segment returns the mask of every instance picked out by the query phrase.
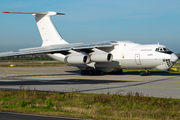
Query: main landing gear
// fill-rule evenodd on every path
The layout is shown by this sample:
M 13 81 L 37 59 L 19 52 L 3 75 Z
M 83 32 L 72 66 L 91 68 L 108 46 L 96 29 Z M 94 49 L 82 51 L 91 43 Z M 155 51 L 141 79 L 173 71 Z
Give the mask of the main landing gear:
M 122 75 L 123 74 L 123 70 L 121 68 L 121 70 L 114 72 L 107 73 L 107 74 L 112 75 Z
M 118 75 L 122 75 L 123 74 L 123 70 L 122 69 L 120 70 L 115 72 L 107 73 L 103 73 L 102 71 L 98 70 L 81 70 L 81 75 L 100 75 L 107 74 Z
M 140 72 L 140 75 L 143 76 L 149 76 L 150 74 L 151 73 L 147 70 Z
M 104 73 L 99 70 L 81 70 L 81 75 L 102 75 Z

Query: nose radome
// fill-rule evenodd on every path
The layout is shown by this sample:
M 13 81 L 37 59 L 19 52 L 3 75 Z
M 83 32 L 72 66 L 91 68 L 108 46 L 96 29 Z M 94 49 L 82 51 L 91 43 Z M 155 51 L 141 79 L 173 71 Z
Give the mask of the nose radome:
M 178 59 L 178 58 L 173 52 L 170 57 L 170 61 L 172 62 L 176 62 Z

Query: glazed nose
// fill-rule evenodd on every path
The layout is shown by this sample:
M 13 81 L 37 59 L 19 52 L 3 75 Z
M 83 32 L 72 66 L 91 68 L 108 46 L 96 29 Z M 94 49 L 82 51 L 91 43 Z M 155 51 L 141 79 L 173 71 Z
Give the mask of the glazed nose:
M 172 62 L 176 62 L 178 59 L 178 58 L 173 52 L 170 57 L 170 61 Z

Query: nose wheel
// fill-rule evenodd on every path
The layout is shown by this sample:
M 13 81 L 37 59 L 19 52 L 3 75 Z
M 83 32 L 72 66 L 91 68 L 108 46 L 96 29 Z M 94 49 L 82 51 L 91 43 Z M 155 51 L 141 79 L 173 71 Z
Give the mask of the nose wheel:
M 150 75 L 150 71 L 146 70 L 139 73 L 141 74 L 139 75 L 144 76 L 149 76 Z

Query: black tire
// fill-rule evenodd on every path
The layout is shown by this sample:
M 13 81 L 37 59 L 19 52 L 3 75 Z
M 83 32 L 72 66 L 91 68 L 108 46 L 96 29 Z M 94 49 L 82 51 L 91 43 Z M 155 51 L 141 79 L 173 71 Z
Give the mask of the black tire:
M 144 72 L 140 72 L 140 75 L 143 76 L 149 76 L 150 74 L 149 70 L 148 72 L 142 71 Z
M 87 71 L 85 70 L 81 70 L 81 75 L 87 75 Z
M 147 73 L 148 77 L 150 74 L 149 70 Z
M 122 75 L 123 74 L 123 70 L 122 69 L 118 71 L 118 74 Z
M 142 76 L 145 76 L 146 74 L 146 72 L 144 71 L 142 72 L 140 72 L 141 77 Z
M 96 73 L 92 70 L 89 70 L 87 71 L 88 75 L 94 75 Z
M 103 73 L 99 70 L 96 70 L 95 73 L 95 75 L 101 75 Z

